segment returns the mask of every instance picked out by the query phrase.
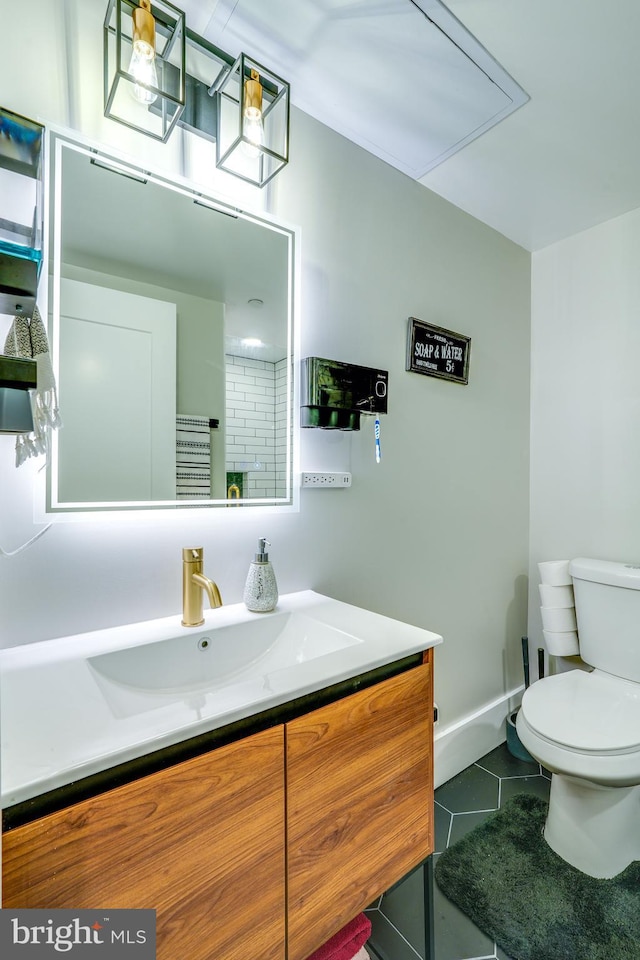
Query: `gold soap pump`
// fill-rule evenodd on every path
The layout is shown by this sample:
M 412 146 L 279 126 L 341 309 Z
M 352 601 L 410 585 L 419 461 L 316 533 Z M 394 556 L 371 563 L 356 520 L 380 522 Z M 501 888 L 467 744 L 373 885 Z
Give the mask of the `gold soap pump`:
M 250 566 L 244 590 L 243 599 L 248 610 L 252 612 L 269 612 L 275 608 L 278 600 L 278 590 L 274 571 L 265 547 L 272 544 L 265 538 L 260 538 L 258 542 L 258 550 L 253 561 Z

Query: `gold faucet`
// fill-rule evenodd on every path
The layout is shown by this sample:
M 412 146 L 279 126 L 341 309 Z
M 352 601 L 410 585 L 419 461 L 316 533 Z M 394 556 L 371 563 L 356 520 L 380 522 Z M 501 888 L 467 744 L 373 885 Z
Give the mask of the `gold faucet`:
M 216 608 L 223 605 L 217 584 L 203 575 L 203 547 L 183 548 L 183 610 L 182 625 L 190 627 L 204 624 L 203 607 L 203 590 L 207 592 L 211 608 Z

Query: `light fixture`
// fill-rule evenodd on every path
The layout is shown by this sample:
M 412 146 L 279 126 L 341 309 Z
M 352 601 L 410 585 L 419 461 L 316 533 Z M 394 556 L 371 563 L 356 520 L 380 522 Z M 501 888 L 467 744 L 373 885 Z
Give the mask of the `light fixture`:
M 150 104 L 156 101 L 157 95 L 154 91 L 158 84 L 158 78 L 155 64 L 156 52 L 156 39 L 155 20 L 151 12 L 151 5 L 150 0 L 139 0 L 139 6 L 132 13 L 133 29 L 133 35 L 132 54 L 129 66 L 129 72 L 136 80 L 132 90 L 135 99 L 144 104 Z
M 242 126 L 243 138 L 243 153 L 253 159 L 259 157 L 259 148 L 264 145 L 264 131 L 262 105 L 263 90 L 258 72 L 252 68 L 249 79 L 244 80 L 244 93 Z
M 109 0 L 104 23 L 104 78 L 105 116 L 162 141 L 166 141 L 180 118 L 185 107 L 185 14 L 167 0 L 154 0 L 152 9 L 150 0 Z
M 186 28 L 184 13 L 165 0 L 109 0 L 104 27 L 105 115 L 157 139 L 166 141 L 176 124 L 216 144 L 216 167 L 261 187 L 265 186 L 289 161 L 289 136 L 290 84 L 242 52 L 237 60 Z M 187 43 L 191 60 L 187 74 Z
M 217 101 L 216 166 L 261 187 L 267 183 L 288 163 L 289 141 L 289 107 L 290 85 L 245 54 L 241 54 L 216 87 Z

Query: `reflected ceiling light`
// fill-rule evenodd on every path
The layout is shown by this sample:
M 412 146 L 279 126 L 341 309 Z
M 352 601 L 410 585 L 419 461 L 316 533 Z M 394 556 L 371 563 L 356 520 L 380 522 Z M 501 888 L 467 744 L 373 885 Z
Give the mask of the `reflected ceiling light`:
M 254 185 L 265 186 L 289 161 L 289 139 L 290 85 L 245 54 L 240 54 L 237 60 L 186 28 L 184 13 L 165 0 L 109 0 L 104 25 L 104 115 L 165 143 L 176 124 L 216 143 L 216 166 Z M 211 75 L 205 80 L 186 73 L 186 43 L 196 50 L 200 64 L 211 64 Z
M 241 345 L 245 347 L 252 348 L 257 348 L 263 346 L 263 341 L 258 338 L 241 338 Z

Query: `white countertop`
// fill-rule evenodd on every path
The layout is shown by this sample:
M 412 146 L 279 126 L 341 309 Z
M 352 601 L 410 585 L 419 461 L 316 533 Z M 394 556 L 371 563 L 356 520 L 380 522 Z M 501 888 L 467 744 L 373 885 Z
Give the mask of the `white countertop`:
M 307 591 L 282 596 L 274 613 L 254 614 L 237 604 L 205 611 L 205 624 L 198 628 L 181 627 L 180 615 L 0 650 L 2 760 L 0 771 L 3 809 L 115 765 L 234 722 L 441 643 L 440 635 Z M 330 653 L 270 669 L 267 656 L 262 667 L 259 659 L 223 682 L 188 691 L 161 692 L 125 687 L 99 676 L 87 660 L 101 654 L 171 638 L 206 633 L 213 643 L 220 628 L 298 612 L 362 640 Z

